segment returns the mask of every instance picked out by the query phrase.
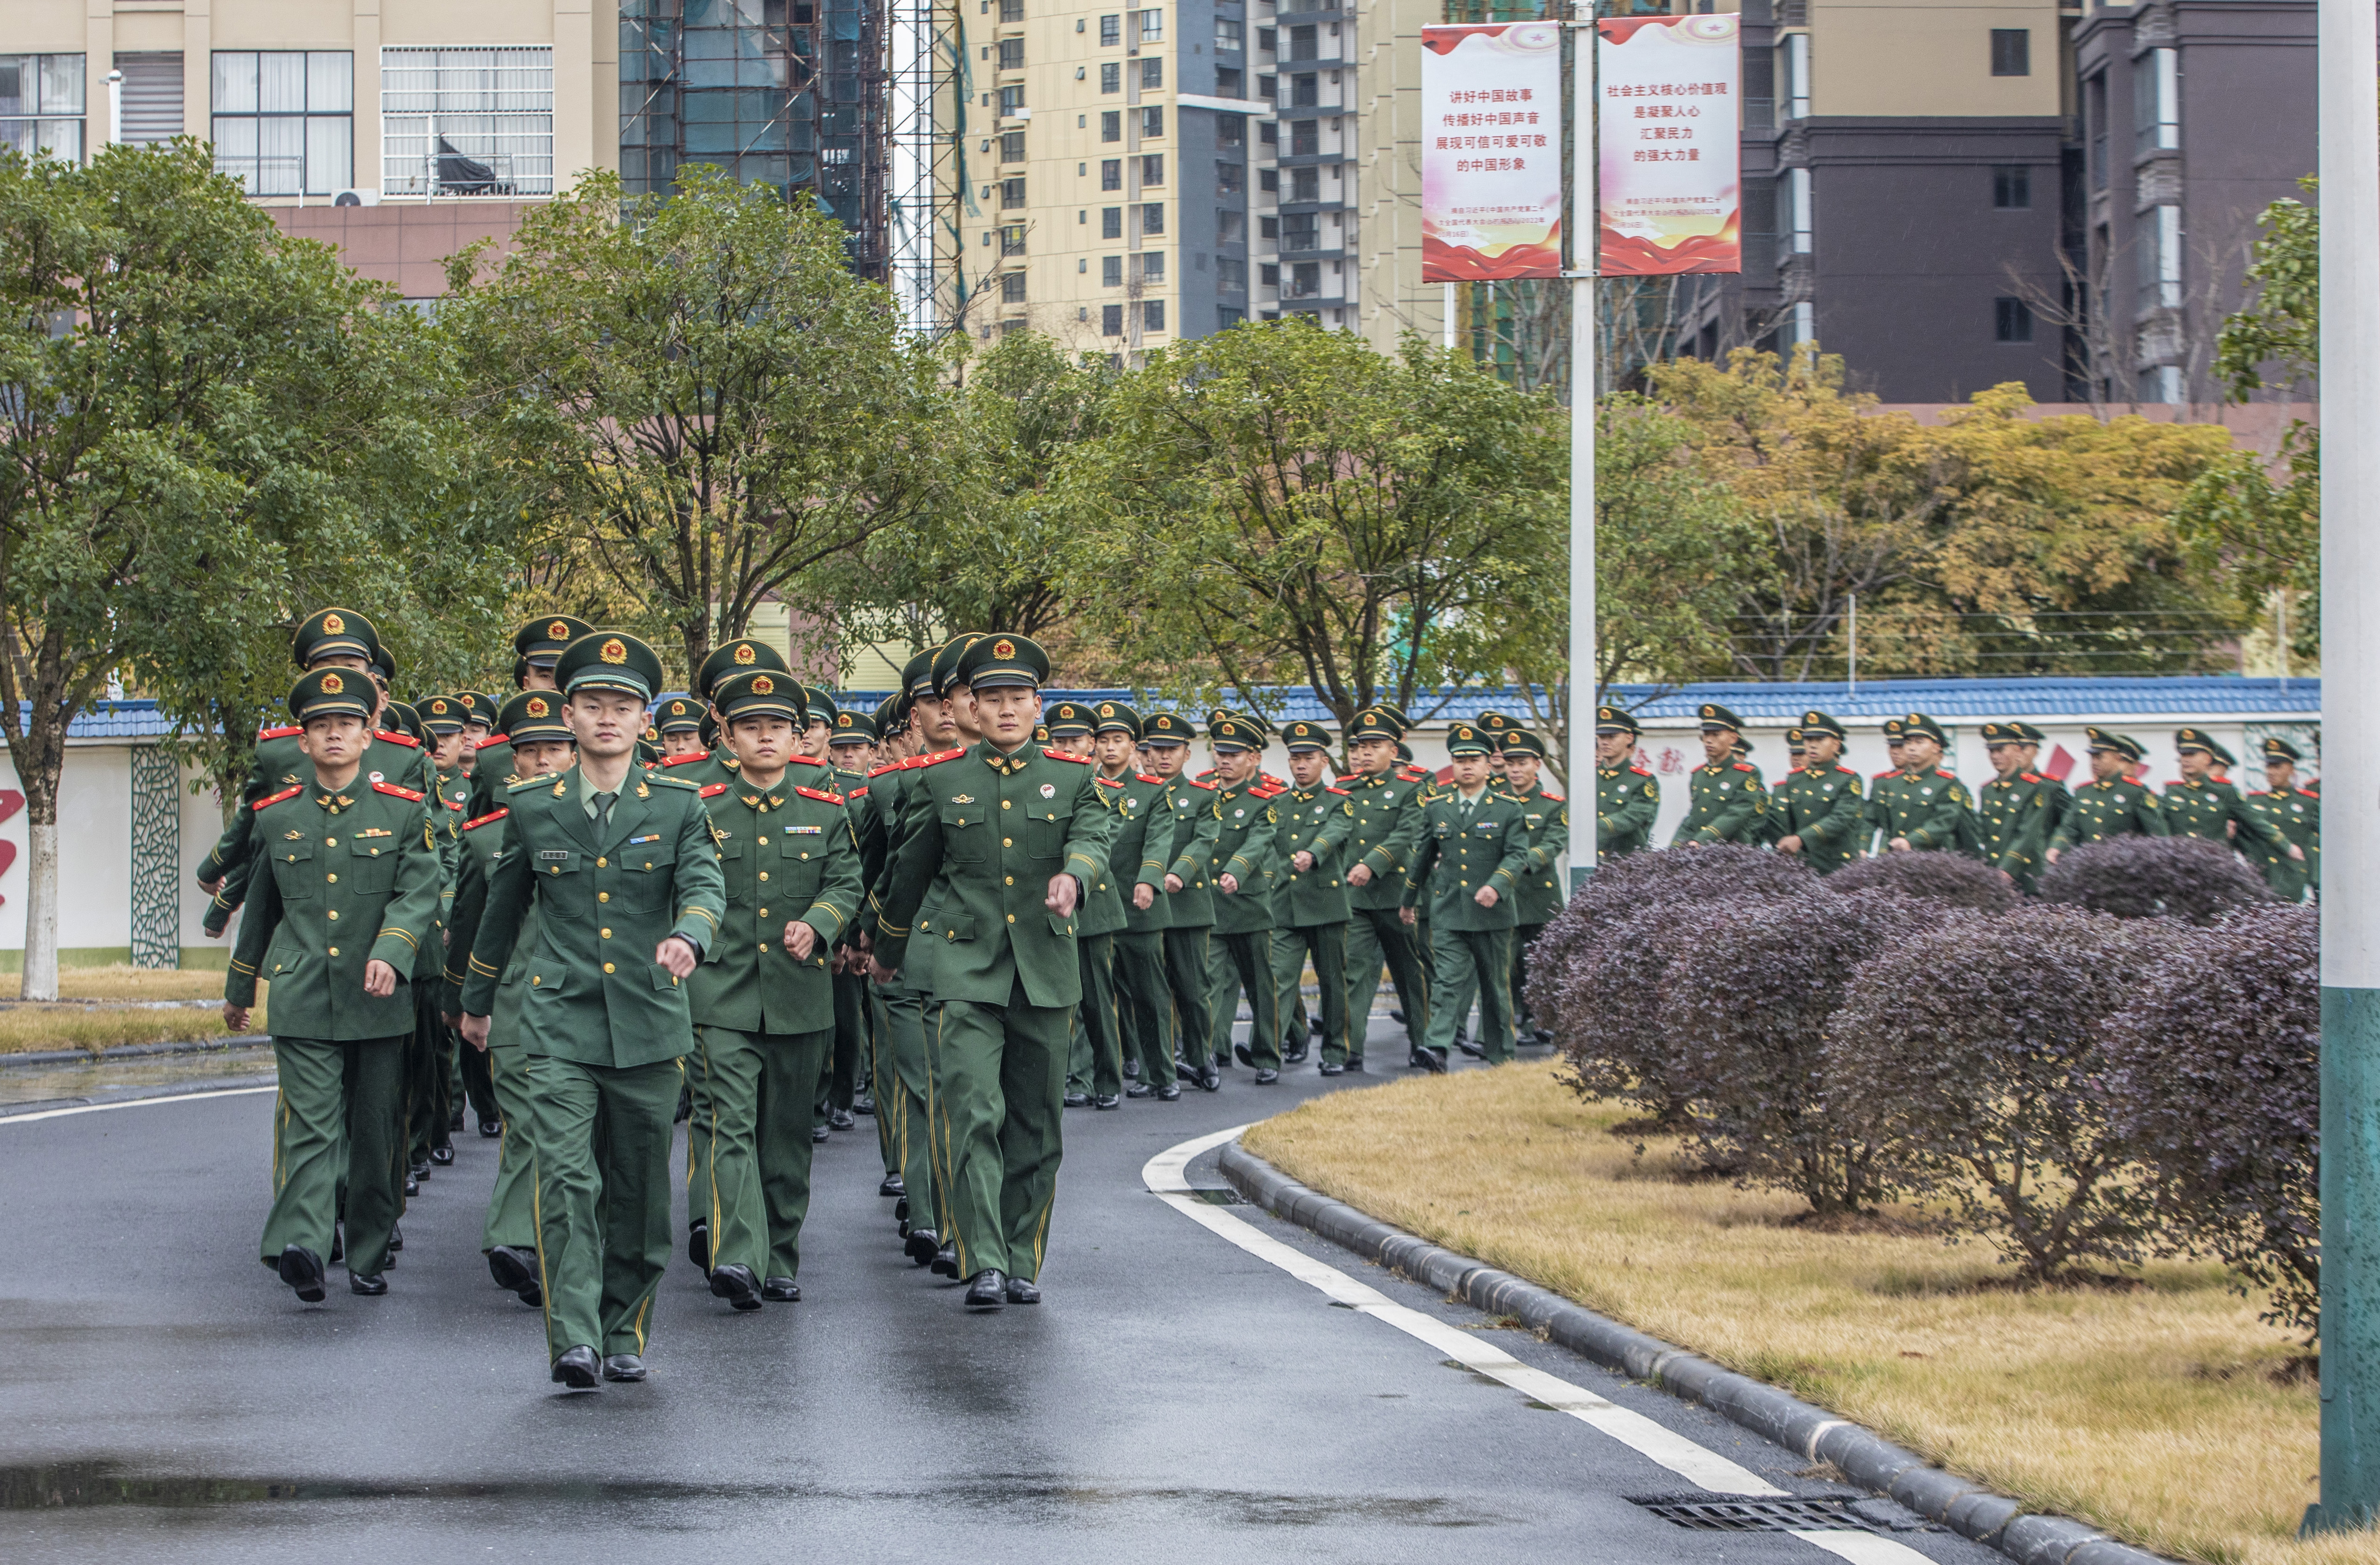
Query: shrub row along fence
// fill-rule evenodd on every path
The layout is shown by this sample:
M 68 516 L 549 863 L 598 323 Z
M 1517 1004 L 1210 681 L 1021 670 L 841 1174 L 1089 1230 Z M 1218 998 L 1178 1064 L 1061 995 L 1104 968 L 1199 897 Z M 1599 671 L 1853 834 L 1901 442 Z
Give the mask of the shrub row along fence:
M 2275 903 L 2262 880 L 2220 843 L 2127 838 L 2066 852 L 2026 900 L 1990 867 L 1951 853 L 1893 853 L 1820 877 L 1783 855 L 1728 845 L 1636 853 L 1600 868 L 1538 939 L 1527 999 L 1561 1044 L 1575 1090 L 1638 1110 L 1622 1132 L 1680 1136 L 1703 1170 L 1798 1193 L 1818 1216 L 1864 1212 L 1902 1197 L 1927 1203 L 1956 1233 L 1985 1237 L 2027 1283 L 2060 1283 L 2155 1256 L 2214 1254 L 2271 1300 L 2265 1319 L 2313 1333 L 2317 1324 L 2319 992 L 2314 911 Z

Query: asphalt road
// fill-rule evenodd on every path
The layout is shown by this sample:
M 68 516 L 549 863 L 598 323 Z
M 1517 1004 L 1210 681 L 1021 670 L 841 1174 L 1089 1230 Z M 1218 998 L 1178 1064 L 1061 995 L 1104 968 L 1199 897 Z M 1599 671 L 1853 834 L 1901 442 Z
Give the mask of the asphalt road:
M 1042 1306 L 969 1317 L 950 1285 L 901 1258 L 868 1124 L 820 1147 L 800 1304 L 735 1314 L 681 1257 L 662 1287 L 645 1385 L 565 1399 L 549 1385 L 537 1314 L 492 1285 L 476 1247 L 495 1143 L 468 1137 L 412 1204 L 386 1298 L 354 1298 L 334 1276 L 326 1305 L 300 1306 L 254 1259 L 266 1198 L 271 1094 L 193 1097 L 0 1126 L 0 1559 L 249 1561 L 304 1550 L 350 1559 L 1183 1561 L 1689 1561 L 1981 1565 L 2000 1557 L 1946 1533 L 1842 1534 L 1828 1549 L 1789 1534 L 1688 1530 L 1631 1501 L 1694 1486 L 1597 1428 L 1520 1394 L 1201 1226 L 1143 1188 L 1143 1167 L 1174 1145 L 1380 1076 L 1320 1081 L 1308 1066 L 1269 1090 L 1234 1070 L 1219 1094 L 1072 1112 Z M 1791 1452 L 1439 1298 L 1249 1206 L 1230 1213 L 1293 1250 L 1686 1437 L 1795 1495 L 1840 1494 Z M 1401 1058 L 1400 1028 L 1378 1020 L 1372 1059 Z M 1189 1184 L 1220 1191 L 1210 1151 L 1190 1162 Z

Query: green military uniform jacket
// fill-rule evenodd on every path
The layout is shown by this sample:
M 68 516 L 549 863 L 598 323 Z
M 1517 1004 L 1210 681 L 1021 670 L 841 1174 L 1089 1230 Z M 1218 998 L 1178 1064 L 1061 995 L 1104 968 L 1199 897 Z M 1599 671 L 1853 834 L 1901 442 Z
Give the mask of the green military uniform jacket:
M 1173 820 L 1173 832 L 1170 846 L 1174 858 L 1167 872 L 1182 882 L 1181 889 L 1171 894 L 1167 905 L 1167 928 L 1212 927 L 1216 892 L 1211 885 L 1209 865 L 1220 824 L 1212 807 L 1216 788 L 1181 775 L 1167 785 L 1166 801 Z
M 480 742 L 474 752 L 470 796 L 467 801 L 467 819 L 477 819 L 504 807 L 504 794 L 511 783 L 517 780 L 509 736 L 502 733 L 492 733 Z
M 1805 766 L 1791 772 L 1769 800 L 1768 810 L 1774 841 L 1796 835 L 1803 840 L 1798 857 L 1821 875 L 1857 860 L 1868 834 L 1863 778 L 1852 769 L 1839 764 L 1822 769 Z
M 1755 843 L 1761 839 L 1767 802 L 1766 790 L 1756 768 L 1745 762 L 1724 761 L 1695 768 L 1690 776 L 1690 811 L 1673 837 L 1671 846 L 1717 842 Z
M 1217 934 L 1250 934 L 1277 927 L 1273 896 L 1279 869 L 1286 863 L 1278 848 L 1279 814 L 1273 801 L 1277 795 L 1260 777 L 1244 785 L 1217 787 L 1210 811 L 1218 825 L 1208 860 L 1208 879 L 1213 889 L 1214 929 Z M 1226 895 L 1219 881 L 1226 874 L 1233 875 L 1239 890 Z
M 856 921 L 862 899 L 860 854 L 844 794 L 804 785 L 790 769 L 766 792 L 741 779 L 702 789 L 725 889 L 725 914 L 691 980 L 693 1022 L 749 1033 L 789 1034 L 823 1031 L 833 1026 L 832 950 Z M 808 959 L 797 961 L 783 945 L 786 925 L 796 921 L 808 923 L 819 937 Z
M 1563 797 L 1546 791 L 1540 783 L 1525 793 L 1509 788 L 1505 790 L 1521 807 L 1530 836 L 1530 850 L 1523 877 L 1515 896 L 1517 924 L 1533 927 L 1548 922 L 1562 910 L 1564 899 L 1560 885 L 1560 861 L 1569 848 L 1567 802 Z
M 2301 789 L 2277 792 L 2260 791 L 2246 795 L 2246 802 L 2279 829 L 2286 840 L 2298 846 L 2306 856 L 2302 862 L 2289 860 L 2284 850 L 2267 843 L 2241 844 L 2252 862 L 2258 864 L 2275 892 L 2290 902 L 2301 899 L 2309 885 L 2320 887 L 2320 796 Z
M 2168 785 L 2161 801 L 2169 836 L 2203 838 L 2229 844 L 2234 842 L 2244 850 L 2255 846 L 2285 855 L 2288 839 L 2276 822 L 2246 803 L 2234 784 L 2210 779 L 2199 782 L 2178 780 Z M 2228 827 L 2235 825 L 2239 828 L 2236 837 Z
M 1343 879 L 1343 859 L 1355 829 L 1356 813 L 1350 790 L 1319 783 L 1310 790 L 1291 787 L 1272 801 L 1279 821 L 1277 837 L 1281 876 L 1278 911 L 1281 927 L 1301 928 L 1347 923 L 1352 915 L 1349 893 Z M 1314 854 L 1313 869 L 1297 871 L 1293 858 L 1300 850 Z
M 527 1052 L 596 1066 L 625 1069 L 682 1057 L 693 1047 L 688 992 L 653 956 L 662 940 L 676 935 L 704 954 L 719 937 L 724 909 L 723 880 L 704 802 L 692 786 L 630 766 L 607 823 L 599 827 L 581 800 L 583 772 L 576 765 L 557 775 L 514 784 L 507 790 L 509 844 L 496 865 L 468 963 L 462 1002 L 466 1013 L 485 1016 L 533 905 L 538 914 L 521 1040 Z
M 2123 835 L 2142 835 L 2162 838 L 2171 835 L 2156 795 L 2145 785 L 2129 778 L 2107 782 L 2095 781 L 2074 791 L 2067 816 L 2054 830 L 2049 846 L 2059 850 Z
M 251 805 L 251 886 L 255 894 L 229 964 L 225 998 L 233 1006 L 252 1007 L 260 977 L 272 985 L 270 1023 L 275 1035 L 327 1041 L 353 1041 L 411 1033 L 415 1023 L 415 999 L 404 981 L 388 998 L 371 997 L 363 988 L 365 967 L 373 959 L 387 961 L 403 981 L 428 968 L 443 870 L 423 793 L 360 772 L 348 787 L 332 794 L 314 781 L 265 795 Z
M 1359 774 L 1340 778 L 1337 786 L 1346 789 L 1354 811 L 1354 826 L 1344 849 L 1343 864 L 1350 872 L 1358 862 L 1369 866 L 1372 877 L 1365 886 L 1348 887 L 1351 910 L 1391 911 L 1400 907 L 1403 882 L 1412 866 L 1421 826 L 1421 804 L 1430 789 L 1427 779 L 1409 777 L 1393 768 L 1385 774 Z
M 1650 847 L 1661 800 L 1658 780 L 1649 769 L 1631 764 L 1620 766 L 1597 768 L 1597 859 L 1612 859 Z
M 1163 779 L 1129 772 L 1120 778 L 1094 777 L 1099 795 L 1115 817 L 1108 851 L 1109 870 L 1099 877 L 1078 919 L 1080 935 L 1097 935 L 1123 931 L 1151 932 L 1167 928 L 1167 897 L 1163 886 L 1175 826 Z M 1151 886 L 1155 898 L 1146 912 L 1132 905 L 1131 894 L 1140 885 Z
M 1479 795 L 1467 823 L 1463 817 L 1461 790 L 1451 787 L 1432 798 L 1424 808 L 1415 865 L 1403 888 L 1403 906 L 1420 908 L 1427 899 L 1428 920 L 1437 930 L 1484 931 L 1513 928 L 1518 923 L 1518 889 L 1527 869 L 1532 838 L 1521 801 L 1491 787 Z M 1482 886 L 1493 886 L 1500 896 L 1493 908 L 1482 908 L 1475 899 Z
M 2028 892 L 2046 863 L 2045 855 L 2060 815 L 2063 789 L 2053 780 L 2028 771 L 2009 778 L 1996 777 L 1979 789 L 1974 813 L 1983 861 L 2008 874 Z
M 1081 997 L 1075 918 L 1058 915 L 1044 904 L 1051 877 L 1070 873 L 1086 891 L 1106 874 L 1114 816 L 1099 796 L 1090 762 L 1027 744 L 1008 754 L 981 740 L 961 752 L 945 752 L 913 771 L 874 942 L 880 961 L 902 967 L 921 907 L 934 907 L 933 951 L 932 993 L 941 999 L 1005 1006 L 1020 984 L 1030 1005 L 1054 1009 L 1078 1004 Z
M 431 796 L 438 807 L 431 813 L 444 868 L 442 922 L 451 915 L 451 905 L 458 888 L 463 861 L 460 836 L 460 825 L 470 817 L 471 778 L 458 772 L 451 775 L 439 772 Z
M 1972 798 L 1962 783 L 1948 769 L 1935 768 L 1914 776 L 1900 770 L 1878 774 L 1867 802 L 1867 822 L 1879 833 L 1879 847 L 1896 838 L 1906 838 L 1912 850 L 1975 851 L 1979 838 L 1973 816 Z
M 456 888 L 449 918 L 440 1010 L 459 1015 L 462 1009 L 462 992 L 468 980 L 468 960 L 485 908 L 489 883 L 509 840 L 505 825 L 510 811 L 502 807 L 463 823 L 458 831 L 459 862 Z M 535 917 L 533 909 L 525 921 L 522 938 L 516 942 L 515 954 L 499 984 L 503 987 L 527 972 L 524 964 L 534 943 L 529 932 Z M 492 1036 L 491 1042 L 516 1042 Z

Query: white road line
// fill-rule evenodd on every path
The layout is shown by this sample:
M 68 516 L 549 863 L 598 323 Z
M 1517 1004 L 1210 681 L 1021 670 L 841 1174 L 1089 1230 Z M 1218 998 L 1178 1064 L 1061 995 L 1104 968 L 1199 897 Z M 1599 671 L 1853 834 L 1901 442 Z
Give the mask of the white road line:
M 164 1104 L 173 1104 L 275 1092 L 278 1086 L 253 1087 L 165 1094 L 106 1103 L 82 1105 L 0 1117 L 0 1126 L 50 1119 L 62 1117 Z
M 1264 1233 L 1225 1209 L 1198 1199 L 1186 1178 L 1186 1167 L 1195 1157 L 1244 1133 L 1245 1125 L 1187 1141 L 1154 1156 L 1143 1167 L 1144 1184 L 1158 1198 L 1219 1237 L 1281 1269 L 1339 1302 L 1403 1331 L 1464 1366 L 1506 1385 L 1538 1403 L 1578 1419 L 1704 1489 L 1721 1495 L 1781 1498 L 1789 1492 L 1652 1420 L 1561 1378 L 1522 1363 L 1468 1332 L 1396 1302 L 1368 1285 Z M 1794 1534 L 1856 1565 L 1932 1565 L 1925 1555 L 1892 1539 L 1862 1531 L 1795 1530 Z

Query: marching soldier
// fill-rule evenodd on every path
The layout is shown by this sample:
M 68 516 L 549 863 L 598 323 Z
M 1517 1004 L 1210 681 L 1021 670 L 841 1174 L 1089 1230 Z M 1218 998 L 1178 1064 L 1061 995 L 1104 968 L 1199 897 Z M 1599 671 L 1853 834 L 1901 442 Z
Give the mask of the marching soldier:
M 2228 764 L 2231 757 L 2204 730 L 2186 727 L 2176 732 L 2176 745 L 2182 779 L 2168 785 L 2161 801 L 2169 835 L 2208 838 L 2252 852 L 2260 850 L 2301 864 L 2305 853 L 2267 813 L 2246 803 L 2231 783 L 2213 779 L 2212 769 L 2218 760 Z
M 1649 847 L 1661 801 L 1658 782 L 1651 771 L 1634 763 L 1641 729 L 1633 715 L 1609 704 L 1597 709 L 1596 738 L 1597 763 L 1597 861 L 1609 861 Z
M 831 962 L 836 1011 L 834 1063 L 829 1091 L 832 1102 L 845 1107 L 831 1109 L 830 1126 L 836 1129 L 853 1129 L 855 1114 L 874 1117 L 874 1046 L 865 960 L 851 944 L 861 933 L 861 922 L 855 918 L 839 941 Z M 878 726 L 874 713 L 838 707 L 826 751 L 832 772 L 832 789 L 851 800 L 855 789 L 864 789 L 875 758 Z
M 1351 911 L 1347 939 L 1349 1056 L 1346 1070 L 1361 1073 L 1372 1005 L 1381 984 L 1384 962 L 1402 1005 L 1410 1046 L 1423 1037 L 1428 1011 L 1428 972 L 1411 928 L 1402 920 L 1402 894 L 1417 843 L 1425 784 L 1402 775 L 1397 764 L 1402 724 L 1389 709 L 1377 706 L 1357 713 L 1345 734 L 1354 772 L 1338 779 L 1354 806 L 1354 828 L 1344 850 Z
M 1218 1064 L 1229 1054 L 1255 1070 L 1259 1086 L 1279 1081 L 1281 1038 L 1271 956 L 1279 817 L 1273 790 L 1262 782 L 1262 730 L 1245 718 L 1228 715 L 1209 722 L 1209 742 L 1219 773 L 1212 808 L 1218 825 L 1207 869 L 1216 893 L 1213 933 L 1219 951 L 1210 949 L 1210 967 L 1223 975 L 1211 991 L 1210 1058 Z M 1248 1043 L 1234 1046 L 1231 1041 L 1240 991 L 1246 992 L 1252 1017 Z
M 657 734 L 661 762 L 688 755 L 702 756 L 710 749 L 701 735 L 706 713 L 703 701 L 691 694 L 667 696 L 657 703 L 652 714 L 652 726 Z
M 346 1261 L 353 1293 L 381 1295 L 405 1170 L 404 1064 L 416 1010 L 408 984 L 436 920 L 442 868 L 423 793 L 392 781 L 365 779 L 376 698 L 364 673 L 321 666 L 297 681 L 288 703 L 298 721 L 305 778 L 249 803 L 252 903 L 229 965 L 223 1015 L 234 1033 L 247 1031 L 260 977 L 272 984 L 272 1021 L 279 1079 L 273 1164 L 274 1201 L 262 1235 L 261 1258 L 306 1302 L 321 1302 L 346 1179 Z
M 1999 870 L 2028 896 L 2034 893 L 2050 837 L 2059 817 L 2051 780 L 2031 772 L 2026 764 L 2028 745 L 2022 726 L 2015 723 L 1985 723 L 1980 731 L 1997 776 L 1980 789 L 1974 811 L 1983 861 Z
M 468 753 L 464 725 L 469 710 L 461 698 L 434 694 L 414 708 L 425 733 L 435 776 L 433 820 L 444 866 L 440 915 L 435 927 L 441 948 L 446 944 L 460 869 L 459 826 L 467 817 L 471 783 L 463 764 Z M 431 1080 L 417 1082 L 415 1143 L 435 1166 L 449 1166 L 455 1161 L 451 1132 L 461 1128 L 466 1083 L 458 1055 L 476 1051 L 460 1050 L 439 1000 L 437 973 L 432 972 L 415 982 L 422 1031 L 431 1045 Z M 492 1107 L 492 1099 L 482 1097 L 482 1106 Z
M 1095 709 L 1096 780 L 1116 813 L 1115 830 L 1110 847 L 1111 884 L 1123 889 L 1123 929 L 1114 935 L 1114 984 L 1126 1066 L 1138 1062 L 1137 1080 L 1123 1091 L 1126 1097 L 1178 1101 L 1173 1008 L 1165 974 L 1164 933 L 1170 926 L 1170 895 L 1165 889 L 1177 823 L 1165 779 L 1133 767 L 1141 736 L 1140 715 L 1125 703 L 1101 701 Z
M 1126 925 L 1120 869 L 1096 875 L 1087 886 L 1076 919 L 1076 942 L 1083 997 L 1072 1019 L 1068 1072 L 1062 1104 L 1066 1107 L 1121 1108 L 1123 1053 L 1123 1028 L 1115 984 L 1115 937 Z M 1087 705 L 1063 701 L 1048 707 L 1044 725 L 1053 749 L 1070 757 L 1095 762 L 1094 717 Z M 1113 789 L 1100 788 L 1098 796 L 1112 811 L 1121 803 Z
M 2259 845 L 2247 848 L 2250 857 L 2264 872 L 2272 889 L 2285 901 L 2302 902 L 2309 886 L 2319 888 L 2320 838 L 2320 796 L 2298 784 L 2296 767 L 2301 752 L 2286 740 L 2271 735 L 2263 741 L 2262 755 L 2268 789 L 2247 796 L 2249 803 L 2280 830 L 2298 853 L 2297 857 Z
M 2143 748 L 2134 738 L 2091 727 L 2085 730 L 2095 781 L 2076 791 L 2065 820 L 2054 830 L 2045 859 L 2054 864 L 2066 849 L 2129 834 L 2168 838 L 2171 833 L 2155 792 L 2131 776 L 2143 755 Z
M 2019 737 L 2022 747 L 2022 770 L 2036 776 L 2047 796 L 2048 831 L 2052 836 L 2070 807 L 2071 794 L 2063 781 L 2042 771 L 2038 760 L 2039 748 L 2046 737 L 2041 728 L 2029 723 L 2015 721 L 2002 725 L 2005 729 L 2011 730 Z
M 458 1045 L 457 1055 L 468 1100 L 477 1120 L 480 1136 L 495 1140 L 503 1134 L 502 1111 L 485 1054 Z M 482 692 L 465 691 L 453 697 L 464 707 L 460 771 L 467 783 L 476 778 L 480 746 L 501 730 L 501 709 L 492 697 Z M 443 1016 L 451 1030 L 459 1017 L 459 1009 L 450 1001 L 459 997 L 459 965 L 468 956 L 468 946 L 457 951 L 450 933 L 447 959 L 454 965 L 447 975 L 454 981 Z M 468 855 L 457 827 L 456 884 L 459 892 Z M 476 785 L 466 789 L 463 797 L 465 824 L 473 818 L 470 803 L 477 793 Z
M 1402 898 L 1408 917 L 1425 898 L 1433 902 L 1437 935 L 1431 1018 L 1424 1043 L 1412 1052 L 1409 1064 L 1443 1072 L 1459 1026 L 1466 1019 L 1475 992 L 1480 1002 L 1482 1058 L 1494 1064 L 1512 1058 L 1513 1032 L 1509 996 L 1515 910 L 1513 895 L 1526 870 L 1531 838 L 1519 801 L 1488 787 L 1488 741 L 1471 725 L 1457 724 L 1451 730 L 1447 747 L 1454 774 L 1452 787 L 1433 796 L 1424 808 L 1419 844 Z
M 1690 811 L 1672 838 L 1671 846 L 1723 842 L 1753 844 L 1760 840 L 1767 801 L 1757 769 L 1736 757 L 1735 749 L 1741 738 L 1742 721 L 1730 709 L 1717 703 L 1704 703 L 1699 710 L 1701 737 L 1707 762 L 1690 775 Z
M 1825 875 L 1857 859 L 1866 832 L 1863 780 L 1853 769 L 1840 764 L 1846 734 L 1840 721 L 1823 711 L 1808 710 L 1796 730 L 1802 746 L 1801 763 L 1769 800 L 1779 851 L 1797 855 L 1816 873 Z
M 1953 773 L 1938 765 L 1948 744 L 1947 732 L 1933 719 L 1921 712 L 1888 720 L 1885 726 L 1888 743 L 1896 739 L 1900 769 L 1878 779 L 1867 804 L 1867 823 L 1880 833 L 1889 851 L 1937 850 L 1975 851 L 1978 839 L 1973 817 L 1971 796 Z
M 1293 785 L 1272 801 L 1280 819 L 1279 848 L 1288 857 L 1286 884 L 1278 898 L 1281 920 L 1273 940 L 1277 1018 L 1281 1018 L 1283 1060 L 1304 1057 L 1305 1022 L 1300 1006 L 1303 972 L 1310 958 L 1318 985 L 1318 1004 L 1322 1028 L 1320 1074 L 1342 1075 L 1354 1046 L 1347 1010 L 1346 935 L 1352 913 L 1343 880 L 1346 850 L 1355 830 L 1355 811 L 1350 791 L 1329 784 L 1329 733 L 1318 724 L 1299 719 L 1283 729 Z
M 1068 1042 L 1067 1011 L 1082 999 L 1075 918 L 1085 887 L 1105 873 L 1113 816 L 1099 801 L 1089 764 L 1028 746 L 1050 663 L 1039 646 L 1022 636 L 991 635 L 974 642 L 955 677 L 967 686 L 984 738 L 960 754 L 917 768 L 904 814 L 904 839 L 892 863 L 876 939 L 878 977 L 886 978 L 905 958 L 915 926 L 919 943 L 940 935 L 931 984 L 941 1012 L 935 1031 L 933 1125 L 938 1168 L 950 1177 L 946 1201 L 968 1309 L 1035 1302 L 1062 1147 L 1061 1116 Z M 920 908 L 938 906 L 932 935 L 918 921 Z
M 1515 727 L 1505 735 L 1500 747 L 1506 763 L 1506 792 L 1521 804 L 1530 835 L 1530 850 L 1524 874 L 1513 894 L 1515 924 L 1510 987 L 1517 1033 L 1541 1043 L 1552 1041 L 1550 1033 L 1535 1027 L 1522 992 L 1527 976 L 1527 948 L 1565 903 L 1560 885 L 1560 861 L 1569 849 L 1567 803 L 1563 797 L 1544 789 L 1539 777 L 1547 749 L 1543 740 L 1532 732 Z
M 1508 715 L 1491 710 L 1481 713 L 1474 721 L 1474 725 L 1491 746 L 1489 760 L 1490 786 L 1500 789 L 1506 787 L 1507 772 L 1504 749 L 1507 739 L 1521 728 L 1520 723 Z
M 1166 876 L 1166 923 L 1163 945 L 1167 978 L 1176 1021 L 1176 1077 L 1210 1093 L 1220 1088 L 1220 1070 L 1209 1055 L 1213 1018 L 1209 953 L 1215 913 L 1209 865 L 1220 824 L 1214 811 L 1215 785 L 1192 779 L 1185 772 L 1193 725 L 1179 713 L 1153 713 L 1142 726 L 1153 776 L 1162 780 L 1173 828 L 1169 845 L 1173 857 Z
M 571 642 L 592 631 L 588 622 L 569 615 L 554 615 L 524 622 L 512 640 L 516 651 L 515 681 L 518 691 L 554 691 L 553 666 L 563 649 Z M 466 815 L 473 819 L 504 805 L 505 780 L 516 772 L 509 755 L 506 735 L 497 731 L 482 740 L 478 750 L 486 764 L 474 764 L 472 796 Z
M 533 908 L 538 917 L 523 1024 L 537 1168 L 540 1255 L 552 1379 L 576 1391 L 644 1379 L 649 1309 L 669 1252 L 669 1160 L 685 1056 L 694 1049 L 686 982 L 719 933 L 724 909 L 722 873 L 703 801 L 693 786 L 633 766 L 634 747 L 662 670 L 650 646 L 624 632 L 595 631 L 565 647 L 553 670 L 578 747 L 578 765 L 553 780 L 513 784 L 506 797 L 511 844 L 493 874 L 462 998 L 466 1041 L 485 1044 L 495 988 Z

